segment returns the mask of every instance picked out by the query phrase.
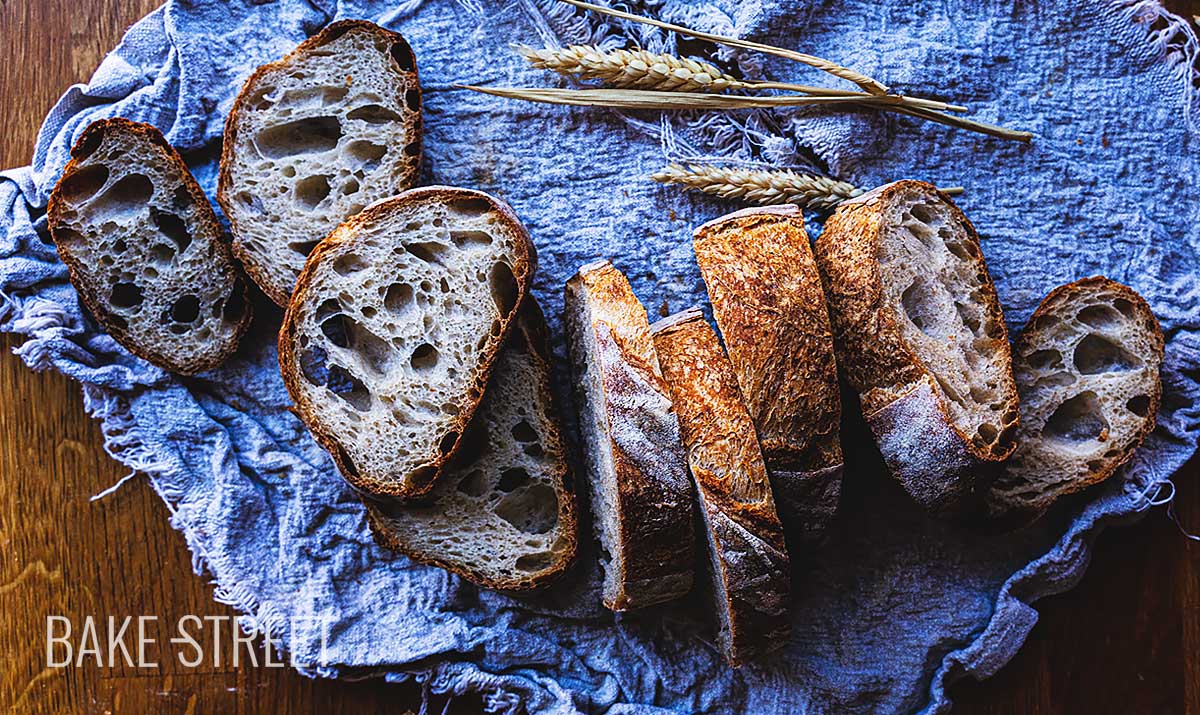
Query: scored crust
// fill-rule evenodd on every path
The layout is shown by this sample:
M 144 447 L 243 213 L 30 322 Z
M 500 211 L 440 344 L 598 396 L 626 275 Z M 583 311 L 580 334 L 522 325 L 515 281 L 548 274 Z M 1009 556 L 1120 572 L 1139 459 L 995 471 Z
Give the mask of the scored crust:
M 512 327 L 518 310 L 526 298 L 536 265 L 536 253 L 526 230 L 510 207 L 486 193 L 453 187 L 432 186 L 412 189 L 398 196 L 378 202 L 347 220 L 315 248 L 297 282 L 293 297 L 284 316 L 279 337 L 279 360 L 284 381 L 295 403 L 296 412 L 309 428 L 317 442 L 330 453 L 342 474 L 353 487 L 375 499 L 390 499 L 402 502 L 423 499 L 432 488 L 443 468 L 459 449 L 463 432 L 478 406 L 500 350 Z M 406 210 L 409 206 L 450 204 L 455 202 L 482 203 L 500 220 L 516 245 L 514 264 L 510 266 L 513 282 L 510 310 L 496 319 L 497 326 L 483 340 L 478 355 L 477 368 L 435 453 L 424 460 L 422 467 L 405 476 L 409 480 L 375 477 L 361 473 L 333 430 L 317 417 L 311 399 L 303 388 L 298 341 L 298 324 L 302 310 L 308 310 L 311 302 L 322 300 L 321 296 L 312 295 L 312 284 L 322 266 L 352 246 L 360 232 Z
M 792 206 L 744 209 L 702 225 L 694 234 L 694 250 L 746 407 L 755 425 L 783 519 L 791 532 L 806 540 L 820 535 L 836 512 L 840 495 L 843 462 L 839 437 L 841 403 L 830 323 L 822 285 L 799 207 Z
M 566 313 L 589 480 L 595 524 L 602 547 L 609 549 L 612 562 L 606 565 L 605 605 L 612 610 L 629 610 L 680 597 L 691 588 L 694 569 L 691 483 L 688 479 L 678 425 L 656 355 L 646 313 L 624 276 L 606 260 L 585 265 L 566 283 Z M 585 427 L 595 421 L 599 434 L 593 434 Z M 589 398 L 587 391 L 590 382 L 599 393 Z
M 1133 289 L 1099 275 L 1060 286 L 1046 296 L 1030 318 L 1014 345 L 1015 372 L 1022 400 L 1018 447 L 989 493 L 988 512 L 1010 526 L 1029 523 L 1041 516 L 1059 498 L 1105 481 L 1125 464 L 1154 428 L 1162 390 L 1159 376 L 1165 341 L 1159 324 L 1147 302 Z
M 1007 331 L 996 292 L 980 250 L 978 234 L 964 214 L 943 194 L 925 182 L 901 181 L 878 188 L 840 205 L 814 246 L 828 299 L 838 358 L 852 387 L 859 392 L 864 414 L 894 475 L 917 501 L 932 512 L 948 514 L 969 512 L 986 491 L 997 465 L 1013 453 L 1018 410 Z M 977 363 L 970 392 L 955 399 L 949 396 L 953 381 L 964 377 L 942 367 L 943 353 L 967 361 L 968 352 Z M 882 261 L 895 255 L 899 231 L 907 231 L 913 245 L 926 245 L 927 264 L 891 264 L 885 277 Z M 899 270 L 920 271 L 902 294 L 893 283 Z M 921 443 L 938 449 L 917 453 L 910 446 Z M 955 280 L 971 287 L 969 295 L 960 295 Z M 978 403 L 975 394 L 986 395 L 987 404 Z M 924 205 L 923 213 L 910 208 Z
M 49 229 L 60 257 L 67 267 L 71 281 L 87 309 L 113 338 L 133 354 L 163 368 L 181 374 L 190 375 L 218 366 L 234 354 L 253 317 L 246 283 L 207 197 L 179 154 L 155 127 L 120 117 L 94 121 L 83 132 L 71 150 L 71 158 L 50 196 L 47 208 Z M 165 350 L 156 345 L 144 344 L 131 335 L 128 320 L 113 313 L 100 291 L 86 276 L 94 266 L 85 265 L 82 257 L 77 255 L 64 235 L 67 214 L 72 210 L 64 194 L 64 185 L 101 146 L 108 136 L 123 133 L 150 143 L 159 153 L 159 157 L 177 177 L 193 207 L 192 220 L 200 229 L 188 231 L 189 241 L 201 240 L 209 246 L 214 262 L 210 272 L 226 272 L 233 287 L 225 305 L 237 305 L 242 315 L 234 324 L 232 333 L 224 339 L 224 345 L 208 356 L 181 356 L 177 350 Z
M 420 562 L 445 568 L 481 586 L 515 592 L 542 587 L 560 576 L 575 559 L 578 540 L 577 504 L 551 382 L 552 360 L 544 318 L 532 294 L 525 301 L 477 411 L 463 439 L 465 445 L 431 493 L 428 503 L 410 506 L 364 500 L 371 529 L 379 546 L 400 552 Z M 469 563 L 465 557 L 421 546 L 417 542 L 431 540 L 425 532 L 452 527 L 456 520 L 476 524 L 486 520 L 491 531 L 461 531 L 468 544 L 457 548 L 478 551 L 472 556 L 487 563 Z M 553 489 L 556 506 L 549 525 L 550 512 L 542 502 L 546 484 Z M 519 539 L 523 543 L 513 548 L 512 542 Z
M 790 633 L 787 604 L 790 587 L 789 558 L 765 463 L 731 365 L 700 309 L 691 309 L 654 323 L 652 330 L 664 376 L 672 395 L 691 472 L 699 497 L 700 513 L 707 530 L 718 614 L 722 625 L 720 636 L 727 660 L 735 667 L 784 645 Z
M 226 119 L 219 175 L 217 199 L 230 223 L 234 238 L 232 248 L 249 276 L 273 302 L 286 309 L 292 290 L 285 290 L 271 274 L 274 269 L 258 254 L 243 244 L 246 225 L 233 195 L 239 190 L 234 172 L 242 127 L 250 111 L 260 111 L 249 106 L 265 78 L 288 70 L 295 64 L 350 32 L 368 33 L 388 48 L 387 52 L 394 58 L 396 67 L 390 69 L 401 77 L 405 92 L 400 101 L 416 111 L 407 111 L 404 116 L 409 129 L 406 144 L 393 150 L 401 152 L 400 172 L 386 188 L 380 186 L 364 204 L 412 188 L 418 182 L 422 152 L 423 118 L 421 108 L 421 94 L 415 55 L 403 36 L 365 20 L 345 20 L 332 23 L 313 36 L 308 38 L 281 59 L 260 66 L 244 83 Z M 302 237 L 291 237 L 291 243 L 299 240 L 317 242 L 340 221 L 358 212 L 351 209 L 341 216 L 332 216 L 332 224 L 315 235 Z M 352 87 L 355 80 L 351 74 L 346 79 L 347 88 Z M 293 250 L 285 245 L 279 248 L 281 253 Z M 371 191 L 371 187 L 364 185 L 361 190 Z

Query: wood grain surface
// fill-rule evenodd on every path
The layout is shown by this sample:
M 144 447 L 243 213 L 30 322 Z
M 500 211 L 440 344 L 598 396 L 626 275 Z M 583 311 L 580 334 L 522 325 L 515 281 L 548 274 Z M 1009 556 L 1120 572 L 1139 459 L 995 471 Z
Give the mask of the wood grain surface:
M 91 504 L 87 497 L 118 480 L 126 471 L 104 453 L 99 428 L 84 414 L 78 385 L 55 373 L 33 374 L 10 351 L 20 342 L 7 334 L 0 341 L 0 710 L 37 713 L 381 713 L 420 707 L 418 687 L 308 680 L 287 669 L 207 664 L 191 670 L 166 657 L 157 669 L 83 667 L 45 668 L 46 615 L 63 613 L 79 624 L 85 616 L 148 614 L 169 625 L 185 614 L 233 616 L 231 609 L 216 603 L 206 579 L 194 575 L 182 537 L 169 527 L 167 510 L 142 478 L 103 501 Z M 1042 616 L 1026 646 L 996 677 L 982 683 L 962 681 L 951 688 L 956 713 L 1200 713 L 1200 545 L 1186 540 L 1160 509 L 1134 527 L 1107 531 L 1099 540 L 1093 565 L 1076 589 L 1038 603 Z M 5 111 L 0 126 L 0 167 L 26 165 L 43 116 L 68 84 L 85 80 L 129 24 L 156 6 L 158 0 L 0 0 L 0 95 Z M 1200 462 L 1193 460 L 1178 477 L 1177 511 L 1193 531 L 1200 532 Z M 1200 13 L 1200 0 L 1170 3 L 1177 12 Z M 455 701 L 455 712 L 479 711 L 478 699 Z

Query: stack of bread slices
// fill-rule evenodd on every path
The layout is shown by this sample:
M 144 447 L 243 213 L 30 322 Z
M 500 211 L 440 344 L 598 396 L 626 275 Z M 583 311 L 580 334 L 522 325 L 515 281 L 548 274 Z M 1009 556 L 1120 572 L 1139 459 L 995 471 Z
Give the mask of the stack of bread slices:
M 720 336 L 696 307 L 651 323 L 625 276 L 606 259 L 585 265 L 566 284 L 564 318 L 576 390 L 583 482 L 600 555 L 605 606 L 621 612 L 671 601 L 703 583 L 716 607 L 717 639 L 731 664 L 742 664 L 787 642 L 790 556 L 822 538 L 838 510 L 843 476 L 840 375 L 856 393 L 888 469 L 914 502 L 934 515 L 1026 524 L 1042 514 L 1060 497 L 1104 480 L 1126 461 L 1155 424 L 1164 337 L 1149 307 L 1133 290 L 1104 278 L 1086 278 L 1051 292 L 1012 348 L 975 229 L 946 196 L 922 182 L 900 181 L 843 203 L 814 244 L 796 207 L 738 211 L 697 228 L 693 244 Z M 86 307 L 130 352 L 183 375 L 209 369 L 233 354 L 252 320 L 248 280 L 286 310 L 279 335 L 279 365 L 298 414 L 362 499 L 377 543 L 491 588 L 516 590 L 540 587 L 565 572 L 576 554 L 579 519 L 567 445 L 555 403 L 546 323 L 530 289 L 537 263 L 532 240 L 509 206 L 485 193 L 454 187 L 415 187 L 421 156 L 421 97 L 414 55 L 403 37 L 363 21 L 337 22 L 248 78 L 227 120 L 218 192 L 234 241 L 224 242 L 216 214 L 177 152 L 151 127 L 121 119 L 98 121 L 81 134 L 48 207 L 51 234 Z

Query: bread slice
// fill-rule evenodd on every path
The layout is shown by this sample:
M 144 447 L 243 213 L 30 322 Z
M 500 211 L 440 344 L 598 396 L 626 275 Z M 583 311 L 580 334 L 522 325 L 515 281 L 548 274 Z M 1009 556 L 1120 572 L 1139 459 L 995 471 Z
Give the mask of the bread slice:
M 218 199 L 233 228 L 234 248 L 250 276 L 275 303 L 286 306 L 298 276 L 314 246 L 343 221 L 374 202 L 399 193 L 417 184 L 422 150 L 421 96 L 414 53 L 403 37 L 364 20 L 335 22 L 279 60 L 261 67 L 245 82 L 227 118 L 221 162 Z
M 603 600 L 606 607 L 620 612 L 678 598 L 690 590 L 694 573 L 692 495 L 677 420 L 662 375 L 645 312 L 624 275 L 605 260 L 584 265 L 567 283 L 565 319 L 576 386 L 576 400 L 596 534 L 601 547 L 604 573 Z
M 839 362 L 853 388 L 859 392 L 863 411 L 889 468 L 915 501 L 933 513 L 952 515 L 977 509 L 998 465 L 1014 451 L 1018 410 L 1010 350 L 1001 308 L 981 251 L 977 233 L 962 211 L 929 183 L 900 180 L 843 203 L 827 222 L 814 247 L 829 303 Z
M 991 514 L 1006 520 L 1029 521 L 1044 513 L 1056 499 L 1106 480 L 1129 459 L 1154 426 L 1161 395 L 1160 370 L 1165 342 L 1160 326 L 1147 303 L 1134 290 L 1104 277 L 1091 277 L 1055 289 L 1042 301 L 1016 342 L 1014 359 L 1017 387 L 1022 401 L 1017 449 L 989 493 L 988 508 Z
M 573 560 L 578 542 L 575 498 L 551 384 L 551 358 L 543 315 L 531 294 L 524 302 L 515 327 L 501 352 L 476 415 L 467 428 L 458 454 L 430 493 L 427 505 L 399 505 L 365 500 L 372 530 L 380 546 L 401 552 L 421 562 L 440 566 L 484 587 L 507 590 L 525 590 L 542 586 L 561 574 Z
M 728 662 L 735 667 L 784 645 L 789 635 L 788 602 L 790 579 L 788 554 L 764 460 L 732 368 L 713 331 L 697 308 L 663 319 L 652 326 L 655 346 L 676 410 L 706 532 L 717 614 L 721 625 L 718 638 Z
M 793 206 L 745 209 L 705 224 L 695 231 L 694 250 L 747 408 L 756 427 L 783 521 L 791 533 L 806 541 L 820 535 L 836 513 L 840 496 L 843 464 L 839 433 L 841 402 L 830 324 L 821 282 L 799 207 Z
M 528 234 L 508 206 L 482 192 L 446 187 L 418 188 L 371 206 L 340 226 L 315 249 L 298 282 L 280 332 L 279 355 L 283 377 L 299 414 L 321 445 L 327 449 L 350 484 L 373 497 L 406 500 L 424 497 L 453 453 L 480 400 L 490 372 L 532 278 L 535 258 Z
M 190 375 L 216 366 L 233 354 L 252 317 L 246 285 L 209 201 L 177 152 L 155 127 L 121 118 L 96 121 L 86 128 L 73 148 L 70 159 L 48 202 L 48 225 L 58 251 L 83 302 L 109 334 L 132 353 L 170 371 Z

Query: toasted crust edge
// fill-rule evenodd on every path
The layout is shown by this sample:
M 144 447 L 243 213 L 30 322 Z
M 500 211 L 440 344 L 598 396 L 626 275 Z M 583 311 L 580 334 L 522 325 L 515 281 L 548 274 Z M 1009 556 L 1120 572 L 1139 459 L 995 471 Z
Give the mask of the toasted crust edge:
M 926 182 L 903 180 L 879 187 L 841 204 L 828 221 L 815 246 L 815 256 L 825 285 L 839 361 L 860 398 L 869 422 L 875 417 L 872 430 L 890 468 L 905 461 L 906 451 L 887 453 L 879 435 L 883 430 L 897 427 L 900 413 L 916 419 L 911 407 L 919 402 L 936 409 L 924 417 L 929 427 L 938 431 L 945 453 L 945 472 L 955 476 L 941 499 L 909 493 L 927 508 L 950 515 L 971 511 L 977 497 L 989 487 L 996 467 L 1011 455 L 1017 444 L 1011 437 L 1001 451 L 983 450 L 951 420 L 945 400 L 931 373 L 901 336 L 896 322 L 883 307 L 883 289 L 877 257 L 881 234 L 883 205 L 899 192 L 914 190 L 939 197 L 965 229 L 969 239 L 979 247 L 979 235 L 971 222 L 946 194 Z M 1018 410 L 1018 398 L 1012 374 L 1012 355 L 1005 324 L 992 279 L 980 251 L 976 260 L 984 270 L 987 308 L 999 314 L 997 334 L 991 339 L 1005 359 L 1009 379 L 1003 395 L 1011 410 Z M 910 469 L 897 477 L 907 488 L 924 481 Z M 871 375 L 888 374 L 890 381 L 871 379 Z M 889 411 L 890 401 L 907 400 Z M 978 468 L 965 467 L 968 456 Z M 974 486 L 966 485 L 975 473 Z M 951 436 L 960 446 L 951 447 Z M 1015 433 L 1016 421 L 1008 429 Z
M 458 451 L 464 429 L 477 409 L 497 358 L 511 331 L 518 313 L 528 294 L 536 264 L 536 252 L 527 231 L 511 208 L 504 202 L 481 191 L 454 187 L 431 186 L 412 189 L 397 196 L 377 202 L 344 222 L 315 247 L 297 281 L 293 296 L 284 315 L 278 338 L 278 354 L 283 380 L 295 405 L 295 411 L 319 443 L 333 458 L 341 474 L 352 487 L 371 498 L 392 499 L 401 503 L 419 500 L 427 496 L 447 463 Z M 315 268 L 326 254 L 354 238 L 361 227 L 410 202 L 422 200 L 447 201 L 455 198 L 474 198 L 486 200 L 500 216 L 507 221 L 523 251 L 517 254 L 517 264 L 511 267 L 519 290 L 512 311 L 506 316 L 501 316 L 501 331 L 489 342 L 489 348 L 481 355 L 480 370 L 467 393 L 470 397 L 448 427 L 457 434 L 453 447 L 427 462 L 429 476 L 408 487 L 396 482 L 385 483 L 363 477 L 352 467 L 336 437 L 321 425 L 309 407 L 298 400 L 300 371 L 294 350 L 297 306 L 307 295 Z
M 48 226 L 59 256 L 67 267 L 70 279 L 84 305 L 111 336 L 134 355 L 164 369 L 183 375 L 192 375 L 215 367 L 225 362 L 235 353 L 253 318 L 253 309 L 248 286 L 239 261 L 235 257 L 229 244 L 222 240 L 223 231 L 208 198 L 175 148 L 169 144 L 157 127 L 120 117 L 95 120 L 85 128 L 71 149 L 71 156 L 52 192 L 47 205 Z M 62 201 L 61 190 L 62 179 L 70 174 L 91 152 L 81 155 L 83 148 L 97 137 L 102 141 L 103 135 L 110 130 L 127 131 L 141 135 L 164 151 L 166 160 L 175 166 L 186 189 L 199 208 L 197 217 L 215 237 L 215 241 L 225 247 L 224 254 L 234 274 L 242 279 L 242 295 L 245 311 L 228 346 L 209 359 L 190 363 L 180 363 L 172 356 L 138 345 L 130 339 L 128 331 L 113 322 L 106 307 L 94 300 L 88 291 L 80 288 L 85 282 L 81 273 L 81 265 L 56 237 L 53 229 L 54 217 L 61 209 Z
M 604 598 L 604 605 L 615 612 L 633 610 L 681 597 L 691 590 L 695 573 L 693 502 L 682 441 L 674 446 L 674 456 L 688 492 L 679 496 L 682 504 L 678 509 L 664 509 L 659 498 L 673 488 L 657 475 L 650 475 L 613 441 L 611 446 L 617 486 L 615 506 L 621 513 L 619 538 L 622 544 L 638 544 L 637 550 L 627 551 L 622 561 L 621 594 L 615 599 Z M 670 404 L 670 393 L 663 379 L 644 307 L 633 293 L 626 277 L 606 259 L 584 265 L 567 281 L 568 305 L 571 291 L 577 291 L 584 300 L 597 300 L 592 291 L 604 290 L 603 299 L 616 301 L 616 308 L 627 318 L 644 327 L 646 354 L 610 332 L 609 337 L 625 358 L 631 354 L 646 364 L 635 366 L 626 360 L 624 365 L 637 370 Z M 605 424 L 629 418 L 627 411 L 614 412 L 613 403 L 608 397 L 613 391 L 613 373 L 606 371 L 602 384 L 606 398 Z M 580 327 L 599 333 L 595 322 Z M 654 519 L 636 518 L 647 513 L 656 514 Z M 582 349 L 572 344 L 571 350 Z M 677 421 L 672 407 L 671 416 Z
M 371 33 L 393 44 L 403 44 L 412 62 L 412 88 L 417 92 L 421 107 L 416 113 L 413 141 L 421 148 L 423 140 L 423 101 L 415 55 L 407 41 L 401 34 L 386 29 L 366 20 L 343 20 L 329 24 L 316 34 L 306 39 L 282 58 L 259 66 L 244 82 L 227 116 L 224 128 L 224 139 L 219 164 L 217 201 L 230 224 L 233 237 L 231 248 L 243 267 L 247 276 L 274 302 L 282 308 L 287 308 L 292 293 L 285 295 L 270 284 L 263 269 L 242 245 L 239 224 L 230 208 L 232 201 L 230 194 L 233 189 L 232 164 L 239 120 L 248 96 L 266 73 L 284 68 L 308 52 L 336 39 L 351 29 L 360 29 Z M 420 175 L 423 151 L 416 153 L 412 170 L 401 177 L 396 189 L 401 192 L 413 187 Z
M 563 458 L 556 466 L 553 482 L 558 500 L 558 526 L 569 542 L 559 559 L 542 571 L 529 577 L 510 582 L 487 578 L 475 569 L 410 548 L 388 525 L 383 511 L 387 508 L 367 498 L 363 498 L 369 524 L 375 541 L 380 547 L 401 553 L 418 562 L 439 567 L 456 574 L 473 583 L 483 587 L 512 592 L 534 590 L 545 586 L 560 578 L 573 564 L 577 558 L 579 537 L 578 499 L 570 465 L 569 447 L 561 430 L 561 410 L 552 386 L 551 373 L 552 369 L 548 332 L 543 314 L 535 298 L 530 294 L 519 311 L 511 341 L 521 337 L 541 365 L 540 373 L 543 377 L 539 389 L 546 397 L 553 418 L 550 422 L 563 451 Z

